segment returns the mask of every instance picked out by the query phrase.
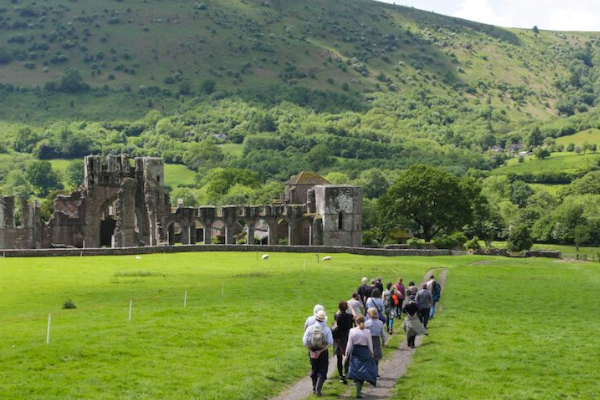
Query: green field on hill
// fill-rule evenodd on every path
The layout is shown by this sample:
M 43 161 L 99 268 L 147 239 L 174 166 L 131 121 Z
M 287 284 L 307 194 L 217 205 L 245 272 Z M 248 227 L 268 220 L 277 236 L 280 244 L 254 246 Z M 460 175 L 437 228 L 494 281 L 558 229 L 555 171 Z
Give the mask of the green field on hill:
M 106 257 L 10 259 L 0 261 L 0 288 L 3 300 L 0 304 L 0 392 L 9 399 L 172 399 L 191 398 L 214 399 L 254 399 L 272 396 L 305 375 L 309 364 L 301 343 L 302 323 L 317 302 L 325 305 L 331 317 L 338 300 L 348 298 L 363 276 L 420 281 L 427 269 L 447 267 L 449 271 L 442 302 L 445 311 L 432 322 L 431 333 L 418 350 L 413 364 L 398 386 L 398 400 L 427 386 L 423 399 L 594 398 L 600 377 L 594 339 L 600 325 L 588 311 L 600 305 L 597 296 L 577 296 L 583 284 L 590 293 L 600 290 L 600 274 L 595 264 L 536 259 L 510 259 L 490 257 L 370 257 L 335 254 L 331 262 L 317 262 L 317 255 L 275 253 L 267 260 L 261 260 L 259 253 L 207 253 Z M 325 395 L 344 391 L 335 380 L 325 386 Z M 52 313 L 51 344 L 45 344 L 48 313 Z M 75 310 L 61 310 L 62 303 L 70 299 L 79 307 Z M 133 300 L 132 321 L 128 321 L 129 300 Z M 184 294 L 187 290 L 187 308 L 183 307 Z
M 568 152 L 558 152 L 552 153 L 549 158 L 540 160 L 532 156 L 526 156 L 524 162 L 519 163 L 517 158 L 509 159 L 506 166 L 496 169 L 492 172 L 495 175 L 504 175 L 512 173 L 518 174 L 529 173 L 554 172 L 575 172 L 588 169 L 593 166 L 596 166 L 600 160 L 600 154 L 579 154 Z
M 586 142 L 590 144 L 600 144 L 600 129 L 589 129 L 577 133 L 572 135 L 563 136 L 556 139 L 556 143 L 560 145 L 566 146 L 572 143 L 576 146 L 583 146 Z
M 195 172 L 180 164 L 172 164 L 166 163 L 164 167 L 165 179 L 165 185 L 175 188 L 180 186 L 191 185 L 195 183 Z M 64 174 L 69 164 L 73 160 L 63 159 L 48 160 L 51 162 L 53 170 L 59 173 L 64 179 Z M 66 186 L 65 182 L 62 183 Z

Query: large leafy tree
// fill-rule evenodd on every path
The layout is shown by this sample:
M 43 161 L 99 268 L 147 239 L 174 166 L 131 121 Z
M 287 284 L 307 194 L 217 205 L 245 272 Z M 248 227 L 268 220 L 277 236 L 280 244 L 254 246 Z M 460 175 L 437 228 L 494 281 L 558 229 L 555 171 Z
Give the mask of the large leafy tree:
M 66 181 L 71 188 L 75 188 L 79 187 L 83 184 L 84 178 L 84 163 L 82 159 L 77 159 L 70 162 L 66 169 L 65 174 Z
M 473 206 L 464 182 L 458 178 L 442 170 L 433 167 L 421 165 L 414 165 L 402 174 L 398 179 L 379 200 L 380 218 L 384 229 L 390 230 L 396 227 L 410 228 L 416 233 L 421 234 L 426 241 L 430 241 L 439 233 L 444 231 L 449 232 L 459 229 L 473 220 Z
M 27 167 L 26 172 L 27 179 L 31 183 L 38 193 L 46 196 L 50 190 L 59 188 L 61 187 L 58 176 L 52 169 L 50 162 L 46 161 L 36 161 L 31 162 Z

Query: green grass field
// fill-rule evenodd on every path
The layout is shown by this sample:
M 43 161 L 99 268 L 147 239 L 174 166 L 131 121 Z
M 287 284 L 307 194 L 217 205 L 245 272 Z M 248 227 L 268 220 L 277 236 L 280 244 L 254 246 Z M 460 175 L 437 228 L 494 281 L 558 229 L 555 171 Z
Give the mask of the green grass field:
M 600 273 L 596 264 L 538 259 L 509 259 L 494 257 L 411 257 L 393 258 L 334 255 L 332 262 L 317 264 L 315 254 L 271 254 L 270 260 L 260 260 L 260 254 L 227 252 L 144 256 L 71 258 L 0 259 L 0 289 L 3 294 L 0 309 L 0 394 L 8 399 L 174 399 L 191 398 L 214 399 L 254 399 L 272 396 L 307 373 L 308 361 L 300 340 L 303 322 L 315 303 L 323 303 L 331 315 L 337 302 L 355 290 L 361 277 L 381 275 L 386 281 L 401 275 L 407 280 L 420 280 L 429 268 L 449 267 L 448 282 L 443 294 L 444 312 L 437 316 L 406 377 L 400 380 L 396 398 L 404 399 L 412 392 L 425 399 L 593 399 L 599 391 L 598 352 L 594 343 L 600 323 L 591 310 L 600 306 L 598 296 L 591 295 L 600 290 Z M 325 395 L 343 392 L 344 388 L 336 381 L 326 384 Z M 45 344 L 48 313 L 52 313 L 51 344 Z M 79 307 L 75 310 L 61 310 L 63 302 L 70 299 Z M 133 299 L 133 321 L 127 321 L 129 300 Z M 188 292 L 188 308 L 183 308 L 184 291 Z M 589 295 L 580 296 L 583 285 Z
M 190 185 L 194 184 L 195 172 L 180 164 L 165 164 L 164 170 L 165 174 L 165 184 L 174 188 L 184 185 Z M 64 174 L 69 164 L 72 160 L 64 159 L 54 159 L 50 161 L 54 170 L 60 173 L 64 182 Z M 66 186 L 66 182 L 62 183 Z
M 566 187 L 566 185 L 556 184 L 537 184 L 532 183 L 528 184 L 537 192 L 544 191 L 546 191 L 554 195 L 558 195 L 561 189 L 565 187 Z
M 0 313 L 0 391 L 5 398 L 52 399 L 97 398 L 144 399 L 255 399 L 274 394 L 305 374 L 307 362 L 300 340 L 303 322 L 316 303 L 324 303 L 330 311 L 341 298 L 346 299 L 357 286 L 362 276 L 380 275 L 391 278 L 401 273 L 408 279 L 420 279 L 428 269 L 440 265 L 438 260 L 377 258 L 335 255 L 330 263 L 317 264 L 315 255 L 272 254 L 270 260 L 263 261 L 254 254 L 228 253 L 199 253 L 190 255 L 144 256 L 139 261 L 135 257 L 16 259 L 5 259 L 0 266 L 0 290 L 3 294 Z M 47 313 L 53 313 L 50 345 L 45 344 Z M 61 310 L 62 303 L 70 299 L 78 306 L 78 310 Z M 132 322 L 127 321 L 129 300 L 134 302 Z M 188 307 L 183 309 L 183 296 L 188 290 Z M 226 294 L 221 297 L 222 282 Z
M 408 393 L 419 393 L 418 397 L 425 400 L 444 399 L 597 399 L 600 392 L 598 364 L 597 334 L 600 324 L 593 311 L 600 306 L 600 299 L 596 294 L 600 289 L 600 274 L 595 263 L 566 263 L 559 261 L 507 259 L 493 257 L 477 260 L 450 271 L 442 303 L 445 309 L 439 319 L 435 320 L 425 345 L 416 353 L 413 364 L 405 378 L 399 381 L 395 399 L 406 399 Z M 587 295 L 579 296 L 582 287 Z
M 600 159 L 600 154 L 577 154 L 568 152 L 553 153 L 549 158 L 542 160 L 537 159 L 533 156 L 526 156 L 524 163 L 519 163 L 517 158 L 510 159 L 506 166 L 494 170 L 492 174 L 499 175 L 505 175 L 510 173 L 514 173 L 518 174 L 527 173 L 554 172 L 576 172 L 590 167 L 597 164 Z
M 165 184 L 173 188 L 184 185 L 190 185 L 194 184 L 195 180 L 195 172 L 189 169 L 185 166 L 180 164 L 165 164 Z
M 240 157 L 242 156 L 244 147 L 243 144 L 229 143 L 224 143 L 226 144 L 219 145 L 219 146 L 225 155 L 229 155 L 233 156 Z
M 600 144 L 600 130 L 596 129 L 590 129 L 582 131 L 572 135 L 563 136 L 556 139 L 557 144 L 566 146 L 571 143 L 575 144 L 577 146 L 583 146 L 584 143 L 595 144 Z

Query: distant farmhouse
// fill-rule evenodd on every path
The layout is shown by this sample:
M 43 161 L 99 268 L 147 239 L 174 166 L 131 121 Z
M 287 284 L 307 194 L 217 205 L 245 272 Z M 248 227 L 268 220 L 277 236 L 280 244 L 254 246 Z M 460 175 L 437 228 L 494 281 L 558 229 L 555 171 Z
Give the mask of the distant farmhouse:
M 0 197 L 0 249 L 26 249 L 68 247 L 84 248 L 153 246 L 181 243 L 185 245 L 220 243 L 224 244 L 315 245 L 360 247 L 362 243 L 362 199 L 361 188 L 347 185 L 333 185 L 314 173 L 302 172 L 286 182 L 284 195 L 269 206 L 186 207 L 181 201 L 174 207 L 164 186 L 164 164 L 162 159 L 149 157 L 131 159 L 126 155 L 108 156 L 105 160 L 98 156 L 86 156 L 83 188 L 68 195 L 56 197 L 52 216 L 47 223 L 41 221 L 38 202 L 20 201 L 17 211 L 14 196 Z

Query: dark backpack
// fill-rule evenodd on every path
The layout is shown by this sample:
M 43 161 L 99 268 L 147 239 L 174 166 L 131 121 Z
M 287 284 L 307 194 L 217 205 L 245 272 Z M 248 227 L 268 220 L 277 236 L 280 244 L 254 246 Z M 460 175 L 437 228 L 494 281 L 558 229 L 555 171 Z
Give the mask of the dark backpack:
M 434 282 L 433 284 L 432 293 L 434 300 L 438 300 L 440 298 L 441 294 L 441 287 L 439 283 L 438 282 Z
M 314 324 L 308 338 L 308 345 L 309 349 L 315 351 L 324 349 L 327 345 L 327 340 L 323 328 L 318 324 Z

